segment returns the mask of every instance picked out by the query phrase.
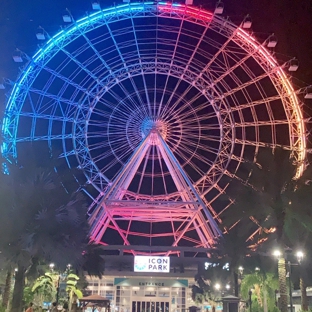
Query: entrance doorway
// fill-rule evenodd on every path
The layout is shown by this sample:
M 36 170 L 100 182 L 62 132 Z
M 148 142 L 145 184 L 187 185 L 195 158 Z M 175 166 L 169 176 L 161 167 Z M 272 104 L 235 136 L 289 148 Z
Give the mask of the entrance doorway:
M 154 301 L 151 299 L 147 301 L 145 298 L 146 301 L 132 301 L 132 308 L 131 312 L 169 312 L 169 302 L 165 301 Z

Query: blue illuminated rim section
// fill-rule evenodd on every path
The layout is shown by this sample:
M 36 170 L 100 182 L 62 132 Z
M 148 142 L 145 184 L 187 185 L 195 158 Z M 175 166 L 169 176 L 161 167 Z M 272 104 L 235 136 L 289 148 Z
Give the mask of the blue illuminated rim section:
M 101 10 L 92 14 L 75 21 L 74 25 L 69 25 L 67 29 L 63 29 L 48 40 L 45 45 L 36 52 L 16 83 L 14 85 L 7 102 L 5 113 L 2 123 L 2 132 L 5 136 L 9 131 L 10 115 L 20 91 L 20 86 L 24 84 L 27 78 L 34 68 L 40 61 L 44 60 L 45 56 L 65 38 L 83 27 L 94 24 L 99 20 L 103 19 L 103 17 L 107 17 L 125 13 L 140 11 L 144 11 L 148 8 L 157 11 L 157 5 L 168 5 L 178 7 L 182 5 L 176 3 L 158 2 L 145 2 L 143 3 L 130 3 Z M 3 141 L 1 148 L 1 153 L 5 155 L 7 151 L 7 143 Z M 10 137 L 16 138 L 17 124 L 15 126 L 15 133 Z M 17 157 L 16 152 L 14 152 L 12 156 Z

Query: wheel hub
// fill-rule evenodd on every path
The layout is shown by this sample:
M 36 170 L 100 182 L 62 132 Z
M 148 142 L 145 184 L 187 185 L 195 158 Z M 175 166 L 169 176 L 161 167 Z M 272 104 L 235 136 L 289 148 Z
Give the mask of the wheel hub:
M 157 119 L 151 118 L 148 118 L 144 119 L 141 125 L 141 134 L 143 139 L 146 138 L 151 132 L 150 143 L 151 145 L 155 145 L 159 144 L 159 142 L 157 132 L 165 141 L 167 134 L 168 128 L 166 123 L 164 121 Z

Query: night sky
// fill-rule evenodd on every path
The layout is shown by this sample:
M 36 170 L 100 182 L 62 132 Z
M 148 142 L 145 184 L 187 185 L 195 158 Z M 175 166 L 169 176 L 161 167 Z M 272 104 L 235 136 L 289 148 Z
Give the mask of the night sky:
M 247 14 L 251 15 L 253 22 L 252 30 L 259 41 L 263 41 L 274 32 L 278 39 L 278 44 L 275 50 L 275 57 L 282 63 L 294 57 L 298 57 L 300 66 L 298 70 L 294 75 L 293 83 L 298 87 L 302 87 L 312 83 L 312 0 L 224 0 L 225 7 L 224 16 L 228 16 L 234 23 L 239 24 Z M 79 0 L 55 0 L 51 1 L 45 0 L 2 0 L 0 6 L 0 80 L 4 77 L 15 80 L 22 66 L 14 62 L 12 58 L 13 51 L 17 48 L 32 56 L 38 48 L 39 43 L 35 35 L 40 25 L 51 35 L 54 35 L 64 25 L 62 17 L 67 7 L 76 19 L 83 17 L 87 12 L 92 13 L 91 1 Z M 213 9 L 216 1 L 194 0 L 194 4 L 201 5 L 208 9 Z M 122 3 L 122 1 L 102 0 L 101 4 L 103 8 L 116 4 Z M 4 108 L 4 91 L 0 90 L 1 112 Z M 312 103 L 306 102 L 308 106 L 312 107 Z

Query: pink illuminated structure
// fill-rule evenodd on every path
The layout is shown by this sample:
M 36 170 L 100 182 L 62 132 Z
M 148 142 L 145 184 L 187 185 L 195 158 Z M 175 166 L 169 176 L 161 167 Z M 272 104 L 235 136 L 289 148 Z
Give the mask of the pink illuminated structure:
M 282 147 L 292 151 L 297 163 L 297 177 L 303 173 L 306 156 L 306 131 L 300 103 L 288 76 L 290 63 L 278 64 L 268 47 L 272 47 L 272 35 L 261 44 L 247 31 L 216 14 L 195 6 L 163 2 L 145 1 L 138 3 L 132 2 L 106 9 L 100 9 L 89 16 L 76 21 L 72 16 L 67 20 L 73 23 L 48 40 L 30 61 L 14 86 L 7 104 L 2 130 L 5 141 L 2 146 L 2 153 L 9 159 L 18 156 L 19 146 L 28 141 L 45 141 L 50 149 L 61 149 L 68 166 L 82 169 L 87 180 L 79 183 L 92 202 L 88 210 L 92 242 L 114 248 L 122 245 L 125 251 L 134 254 L 180 255 L 182 249 L 192 250 L 193 255 L 210 249 L 222 234 L 222 212 L 233 207 L 219 198 L 226 190 L 231 181 L 237 179 L 244 181 L 240 166 L 247 158 L 256 161 L 259 150 L 264 147 Z M 253 237 L 259 232 L 256 220 L 251 220 L 254 228 Z M 21 62 L 26 57 L 20 54 Z

